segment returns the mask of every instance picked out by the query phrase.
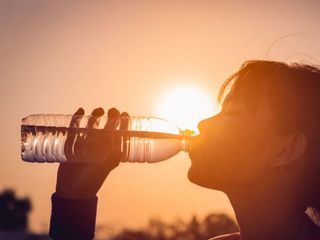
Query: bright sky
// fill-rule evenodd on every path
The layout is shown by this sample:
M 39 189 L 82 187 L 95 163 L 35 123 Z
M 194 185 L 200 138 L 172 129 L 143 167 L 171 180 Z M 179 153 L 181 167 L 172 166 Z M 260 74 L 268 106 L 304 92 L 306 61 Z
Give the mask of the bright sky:
M 320 64 L 319 1 L 190 1 L 130 1 L 49 1 L 36 0 L 22 1 L 0 1 L 0 102 L 2 134 L 0 141 L 1 151 L 0 188 L 13 187 L 20 196 L 27 195 L 31 197 L 34 207 L 31 217 L 31 229 L 38 231 L 47 230 L 50 213 L 50 194 L 54 192 L 57 164 L 31 164 L 22 162 L 20 158 L 20 119 L 32 113 L 73 113 L 80 105 L 89 112 L 95 107 L 101 106 L 107 108 L 113 106 L 129 112 L 132 116 L 151 115 L 166 118 L 183 128 L 196 126 L 197 121 L 218 111 L 215 101 L 220 84 L 247 59 L 272 59 L 286 61 L 300 61 Z M 123 164 L 109 176 L 99 195 L 98 225 L 125 226 L 141 226 L 151 217 L 158 217 L 170 222 L 178 217 L 187 218 L 193 213 L 201 217 L 210 212 L 221 211 L 233 214 L 230 204 L 222 193 L 198 187 L 188 182 L 186 175 L 190 162 L 183 152 L 167 161 L 153 165 L 143 164 Z

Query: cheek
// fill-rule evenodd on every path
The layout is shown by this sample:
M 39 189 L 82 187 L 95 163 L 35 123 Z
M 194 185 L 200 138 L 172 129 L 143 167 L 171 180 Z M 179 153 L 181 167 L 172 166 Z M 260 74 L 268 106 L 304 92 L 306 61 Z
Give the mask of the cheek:
M 221 136 L 215 135 L 215 138 L 211 137 L 209 142 L 207 139 L 203 139 L 198 147 L 197 152 L 198 153 L 196 158 L 192 160 L 192 165 L 190 169 L 188 174 L 191 181 L 203 186 L 208 187 L 212 187 L 212 183 L 214 186 L 213 188 L 219 189 L 218 186 L 222 186 L 225 180 L 232 181 L 232 179 L 236 179 L 239 173 L 239 167 L 243 167 L 243 164 L 241 160 L 244 156 L 240 156 L 240 150 L 239 145 L 234 139 L 230 139 L 227 137 L 228 135 Z
M 256 176 L 261 174 L 266 165 L 266 154 L 268 147 L 264 134 L 257 129 L 251 128 L 243 128 L 223 136 L 222 135 L 219 142 L 218 140 L 216 144 L 217 150 L 217 158 L 215 166 L 220 168 L 228 176 L 235 176 L 242 179 L 244 181 L 248 181 Z
M 269 167 L 269 163 L 271 155 L 270 146 L 271 141 L 267 133 L 259 132 L 257 129 L 257 131 L 247 135 L 247 137 L 242 140 L 238 147 L 236 151 L 238 155 L 238 160 L 234 162 L 234 166 L 238 169 L 239 177 L 247 180 L 245 181 L 255 180 L 263 175 L 263 174 Z
M 221 125 L 208 135 L 201 137 L 197 146 L 197 158 L 192 161 L 192 166 L 189 172 L 189 177 L 200 183 L 199 185 L 213 184 L 216 186 L 224 184 L 228 184 L 237 185 L 241 182 L 247 182 L 257 178 L 267 168 L 268 144 L 269 139 L 268 132 L 263 128 L 259 127 L 252 122 L 251 124 L 245 124 L 238 121 L 228 125 Z

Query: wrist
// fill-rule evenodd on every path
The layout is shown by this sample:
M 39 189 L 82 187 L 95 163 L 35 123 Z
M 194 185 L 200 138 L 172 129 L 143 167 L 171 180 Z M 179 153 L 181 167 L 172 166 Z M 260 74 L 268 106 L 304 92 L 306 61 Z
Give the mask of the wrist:
M 94 192 L 77 191 L 73 191 L 69 189 L 67 191 L 60 189 L 57 188 L 55 194 L 59 196 L 59 197 L 75 199 L 87 199 L 96 197 L 96 193 Z
M 98 201 L 97 197 L 85 199 L 75 199 L 60 197 L 55 192 L 52 196 L 52 208 L 50 224 L 50 230 L 49 234 L 51 238 L 56 239 L 94 239 L 95 220 L 96 218 L 97 201 Z

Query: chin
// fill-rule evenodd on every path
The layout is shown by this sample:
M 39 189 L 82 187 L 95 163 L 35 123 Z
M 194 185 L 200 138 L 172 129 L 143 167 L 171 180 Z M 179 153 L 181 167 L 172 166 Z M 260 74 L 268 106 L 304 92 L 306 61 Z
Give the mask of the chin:
M 212 189 L 212 187 L 211 185 L 208 177 L 205 177 L 205 175 L 195 167 L 193 166 L 191 166 L 188 171 L 188 177 L 189 181 L 190 181 L 195 184 L 199 186 Z
M 203 187 L 220 191 L 225 192 L 223 191 L 227 188 L 223 182 L 223 179 L 219 179 L 219 178 L 212 175 L 213 174 L 208 175 L 203 171 L 194 166 L 191 166 L 188 171 L 188 179 L 193 183 L 199 186 Z

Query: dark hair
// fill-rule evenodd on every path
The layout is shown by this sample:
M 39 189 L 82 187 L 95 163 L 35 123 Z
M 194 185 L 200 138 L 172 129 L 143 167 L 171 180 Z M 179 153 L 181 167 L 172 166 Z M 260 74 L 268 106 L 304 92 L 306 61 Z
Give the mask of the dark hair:
M 273 120 L 276 131 L 280 134 L 297 132 L 301 132 L 306 136 L 308 143 L 307 151 L 308 163 L 312 164 L 308 169 L 310 176 L 312 176 L 314 193 L 307 201 L 309 206 L 320 210 L 320 180 L 319 176 L 320 168 L 320 69 L 315 66 L 295 63 L 291 64 L 287 64 L 282 62 L 254 60 L 245 62 L 238 71 L 229 77 L 220 89 L 218 100 L 222 104 L 225 99 L 231 96 L 234 100 L 244 101 L 248 106 L 254 110 L 258 107 L 258 100 L 260 96 L 265 94 L 272 108 Z

